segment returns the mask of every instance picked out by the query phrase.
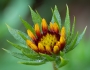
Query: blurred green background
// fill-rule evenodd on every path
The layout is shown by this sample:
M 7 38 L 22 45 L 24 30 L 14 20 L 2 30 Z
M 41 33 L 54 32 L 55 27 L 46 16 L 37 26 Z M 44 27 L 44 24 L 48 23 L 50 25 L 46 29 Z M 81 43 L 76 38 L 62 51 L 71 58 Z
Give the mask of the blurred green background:
M 51 10 L 52 7 L 53 9 L 56 4 L 58 8 L 61 15 L 62 21 L 63 23 L 65 16 L 66 8 L 66 4 L 68 4 L 70 11 L 71 24 L 72 24 L 73 18 L 73 16 L 76 16 L 76 32 L 77 30 L 81 33 L 82 30 L 83 32 L 84 27 L 87 26 L 87 29 L 84 37 L 78 46 L 73 50 L 66 54 L 66 56 L 69 60 L 69 63 L 65 66 L 60 69 L 61 70 L 90 70 L 90 33 L 89 29 L 90 31 L 89 25 L 90 27 L 90 1 L 88 0 L 0 0 L 0 70 L 43 70 L 53 70 L 52 65 L 53 64 L 49 63 L 43 65 L 37 66 L 33 66 L 18 64 L 17 61 L 21 61 L 20 60 L 14 57 L 2 50 L 2 48 L 5 48 L 12 51 L 17 51 L 16 49 L 6 42 L 7 39 L 13 42 L 16 42 L 16 40 L 12 37 L 8 31 L 6 26 L 5 23 L 9 25 L 14 28 L 18 29 L 24 32 L 26 32 L 26 30 L 22 24 L 19 18 L 19 15 L 24 19 L 31 24 L 32 24 L 32 21 L 30 11 L 28 5 L 29 5 L 34 9 L 32 10 L 36 10 L 40 13 L 41 17 L 46 19 L 48 23 L 50 22 L 52 13 Z

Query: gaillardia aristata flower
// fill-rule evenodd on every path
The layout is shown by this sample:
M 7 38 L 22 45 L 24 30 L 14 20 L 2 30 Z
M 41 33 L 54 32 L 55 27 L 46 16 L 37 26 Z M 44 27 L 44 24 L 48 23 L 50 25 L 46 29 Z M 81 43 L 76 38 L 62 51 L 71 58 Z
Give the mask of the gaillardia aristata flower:
M 51 20 L 48 24 L 45 19 L 40 17 L 40 15 L 36 12 L 35 12 L 30 8 L 32 19 L 34 23 L 34 27 L 33 27 L 28 23 L 20 17 L 21 20 L 25 27 L 27 31 L 27 34 L 16 29 L 14 29 L 7 25 L 9 32 L 13 35 L 16 40 L 20 41 L 21 44 L 19 45 L 20 44 L 15 44 L 9 41 L 8 42 L 16 48 L 20 50 L 21 52 L 22 53 L 12 52 L 12 53 L 9 51 L 5 49 L 4 50 L 10 53 L 14 56 L 20 59 L 26 60 L 25 62 L 21 62 L 19 63 L 30 65 L 39 65 L 43 64 L 47 62 L 53 62 L 58 66 L 56 67 L 60 67 L 66 64 L 68 60 L 64 59 L 64 54 L 70 51 L 76 47 L 76 46 L 82 38 L 86 30 L 86 26 L 83 32 L 81 33 L 83 34 L 78 35 L 78 31 L 75 36 L 74 32 L 75 22 L 75 16 L 74 19 L 73 25 L 71 31 L 70 28 L 70 23 L 69 10 L 67 5 L 67 8 L 66 15 L 64 24 L 62 26 L 61 21 L 60 15 L 58 11 L 57 7 L 56 5 L 53 11 L 52 9 L 53 15 Z M 74 36 L 76 37 L 73 37 Z
M 41 25 L 42 29 L 42 31 L 41 33 L 40 28 L 38 24 L 36 23 L 34 27 L 34 28 L 36 35 L 36 37 L 28 28 L 27 32 L 29 36 L 32 40 L 26 40 L 27 45 L 36 52 L 38 53 L 51 54 L 57 54 L 64 49 L 66 42 L 66 38 L 65 34 L 66 36 L 65 27 L 62 27 L 61 31 L 60 32 L 59 27 L 57 23 L 56 22 L 54 23 L 50 22 L 49 27 L 48 26 L 48 25 L 45 19 L 42 19 Z

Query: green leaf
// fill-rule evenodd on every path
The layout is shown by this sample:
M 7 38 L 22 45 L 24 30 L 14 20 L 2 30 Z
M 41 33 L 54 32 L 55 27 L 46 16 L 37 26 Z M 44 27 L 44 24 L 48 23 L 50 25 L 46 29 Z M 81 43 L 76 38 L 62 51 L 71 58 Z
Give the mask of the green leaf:
M 30 58 L 38 60 L 41 59 L 43 59 L 39 54 L 29 50 L 25 49 L 23 49 L 22 52 L 24 55 Z
M 44 57 L 46 60 L 50 61 L 54 61 L 54 58 L 49 55 L 40 53 L 40 55 Z
M 27 62 L 28 61 L 24 62 L 19 62 L 20 64 L 31 65 L 41 65 L 47 63 L 43 60 L 36 60 L 38 61 L 33 61 L 29 62 L 31 61 Z
M 78 32 L 77 34 L 73 41 L 71 43 L 68 47 L 69 47 L 67 52 L 75 48 L 81 40 L 85 33 L 87 27 L 87 25 L 81 35 L 78 36 Z
M 42 19 L 39 14 L 35 13 L 30 6 L 29 6 L 31 13 L 32 19 L 34 24 L 38 23 L 39 27 L 40 25 L 40 31 L 41 29 L 41 25 Z
M 53 13 L 52 20 L 51 21 L 52 23 L 56 22 L 58 25 L 60 30 L 61 26 L 61 20 L 59 12 L 57 6 L 55 6 L 54 11 L 52 9 Z
M 66 39 L 70 34 L 70 23 L 69 10 L 67 5 L 66 4 L 67 9 L 66 14 L 65 21 L 64 25 L 66 30 Z
M 14 38 L 24 44 L 26 44 L 26 41 L 18 34 L 19 30 L 11 28 L 11 27 L 7 25 L 9 31 Z
M 10 52 L 9 50 L 2 48 L 3 50 L 17 58 L 24 60 L 30 60 L 28 61 L 32 60 L 34 60 L 29 58 L 28 58 L 24 55 L 22 53 Z
M 26 41 L 28 39 L 30 39 L 26 34 L 21 32 L 22 31 L 18 31 L 18 34 Z
M 25 49 L 26 48 L 19 45 L 13 43 L 7 40 L 7 42 L 11 44 L 13 46 L 19 50 Z
M 36 9 L 36 14 L 40 17 L 41 17 L 37 10 Z
M 23 47 L 20 45 L 15 44 L 7 40 L 11 45 L 18 49 L 26 56 L 33 59 L 42 59 L 39 55 L 39 54 L 35 52 L 31 49 L 30 49 Z
M 12 53 L 8 50 L 3 48 L 2 48 L 3 50 L 10 54 Z
M 29 30 L 27 29 L 31 30 L 31 33 L 32 31 L 35 36 L 35 31 L 33 27 L 26 21 L 24 20 L 20 17 L 21 20 L 26 29 Z
M 68 44 L 72 41 L 74 33 L 75 25 L 75 16 L 74 19 L 72 28 L 71 35 L 70 34 L 67 40 L 67 44 Z
M 75 25 L 76 21 L 75 23 L 75 18 L 74 16 L 73 26 L 72 27 L 71 38 L 72 38 L 74 33 Z
M 87 25 L 84 30 L 78 37 L 74 47 L 73 48 L 77 46 L 77 45 L 81 40 L 85 33 L 87 28 Z
M 78 31 L 75 37 L 69 45 L 67 45 L 65 49 L 66 49 L 66 52 L 71 51 L 76 43 L 76 42 L 78 38 Z
M 23 60 L 34 61 L 34 60 L 27 57 L 23 54 L 21 53 L 12 52 L 11 54 L 15 57 Z

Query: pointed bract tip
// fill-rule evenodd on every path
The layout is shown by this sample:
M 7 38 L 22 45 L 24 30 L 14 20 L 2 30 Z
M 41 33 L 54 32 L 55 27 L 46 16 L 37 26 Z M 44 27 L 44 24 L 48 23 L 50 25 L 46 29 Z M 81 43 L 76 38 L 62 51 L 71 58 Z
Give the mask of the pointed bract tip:
M 9 28 L 11 27 L 9 25 L 5 23 L 8 29 Z
M 2 50 L 7 51 L 5 52 L 10 53 L 10 51 L 6 49 L 2 48 Z
M 31 5 L 30 7 L 29 5 L 30 11 L 32 11 Z
M 57 6 L 55 4 L 55 9 L 57 9 Z
M 67 11 L 69 11 L 68 8 L 69 10 L 67 3 L 66 5 Z
M 86 31 L 87 27 L 87 25 L 85 28 Z
M 86 31 L 87 27 L 87 25 L 84 30 L 84 33 Z
M 30 8 L 31 8 L 29 4 L 28 6 Z

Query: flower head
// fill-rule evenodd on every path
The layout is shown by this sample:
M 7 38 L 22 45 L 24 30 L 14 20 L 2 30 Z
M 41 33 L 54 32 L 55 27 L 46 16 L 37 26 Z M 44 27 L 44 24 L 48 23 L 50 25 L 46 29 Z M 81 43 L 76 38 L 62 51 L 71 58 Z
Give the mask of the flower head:
M 16 53 L 18 52 L 11 53 L 9 50 L 8 52 L 12 54 L 14 56 L 21 59 L 26 60 L 28 61 L 24 62 L 19 62 L 23 64 L 34 65 L 40 65 L 45 63 L 49 61 L 54 61 L 58 68 L 59 67 L 60 67 L 66 64 L 67 60 L 63 58 L 64 54 L 74 49 L 79 42 L 82 38 L 86 30 L 86 26 L 85 28 L 81 35 L 78 35 L 78 31 L 75 37 L 73 37 L 74 33 L 75 21 L 75 16 L 74 18 L 73 27 L 72 25 L 72 30 L 70 30 L 70 23 L 69 10 L 67 5 L 67 9 L 64 25 L 61 24 L 61 20 L 60 15 L 58 11 L 57 6 L 55 6 L 54 10 L 51 11 L 53 11 L 53 15 L 51 20 L 49 24 L 48 25 L 46 21 L 43 17 L 43 20 L 37 12 L 36 13 L 31 9 L 33 8 L 30 8 L 32 19 L 34 23 L 34 27 L 33 27 L 28 23 L 20 17 L 20 18 L 22 22 L 26 28 L 27 30 L 27 34 L 24 33 L 18 30 L 12 28 L 7 25 L 9 32 L 13 35 L 16 40 L 20 41 L 23 45 L 15 44 L 9 41 L 8 42 L 16 48 L 20 50 L 23 53 Z M 6 49 L 3 50 L 7 51 Z
M 59 27 L 57 23 L 52 23 L 51 21 L 48 28 L 48 25 L 45 19 L 42 19 L 41 25 L 42 29 L 42 31 L 41 33 L 40 28 L 38 24 L 35 24 L 34 31 L 35 29 L 36 37 L 28 28 L 27 32 L 29 36 L 32 40 L 26 40 L 27 45 L 32 49 L 37 52 L 39 53 L 52 54 L 52 53 L 57 54 L 61 51 L 62 51 L 65 46 L 66 39 L 65 41 L 66 38 L 65 33 L 66 35 L 65 31 L 65 27 L 62 27 L 61 31 L 60 29 L 59 31 Z M 49 28 L 50 26 L 50 30 Z

